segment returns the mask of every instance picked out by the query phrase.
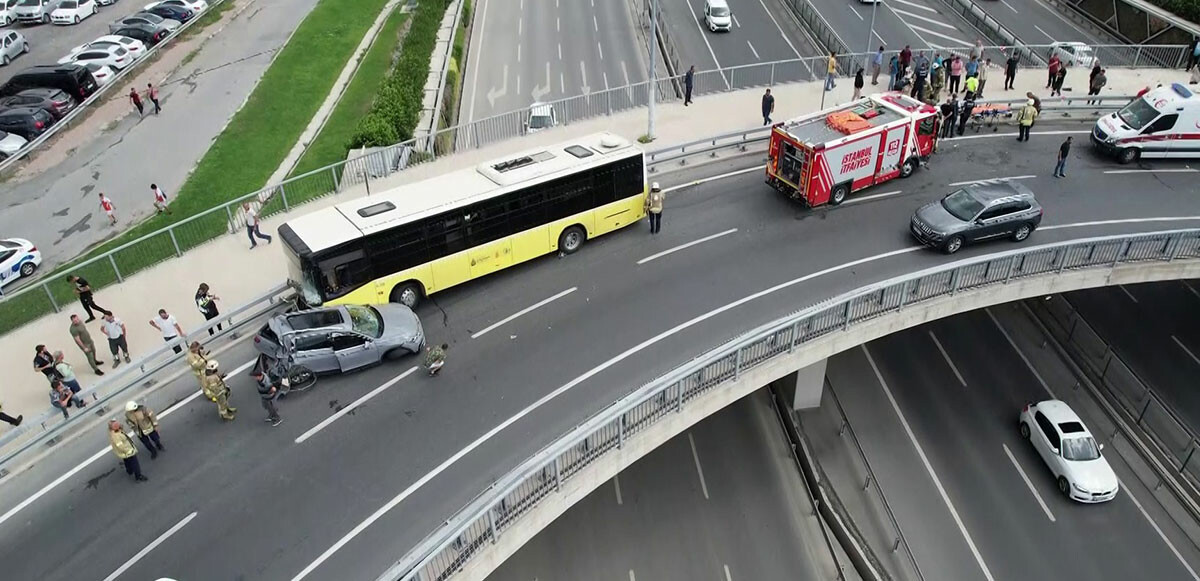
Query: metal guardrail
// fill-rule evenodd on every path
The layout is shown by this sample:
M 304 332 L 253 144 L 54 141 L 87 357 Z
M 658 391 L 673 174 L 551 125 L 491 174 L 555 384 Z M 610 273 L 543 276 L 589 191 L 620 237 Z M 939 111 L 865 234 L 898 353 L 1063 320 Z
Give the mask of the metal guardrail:
M 154 46 L 149 48 L 144 56 L 132 65 L 117 72 L 111 81 L 92 94 L 67 115 L 56 123 L 47 131 L 28 143 L 16 153 L 0 161 L 0 174 L 10 168 L 50 139 L 70 126 L 72 122 L 85 116 L 91 106 L 108 96 L 109 92 L 119 85 L 121 80 L 139 72 L 143 64 L 149 62 L 149 57 L 168 47 L 175 38 L 182 34 L 202 18 L 227 0 L 215 0 L 209 4 L 208 10 L 182 25 Z
M 363 184 L 370 190 L 371 181 L 454 152 L 476 149 L 524 134 L 526 110 L 502 114 L 441 130 L 420 140 L 411 140 L 287 179 L 282 182 L 239 197 L 72 266 L 72 270 L 99 288 L 123 281 L 126 276 L 172 258 L 227 233 L 241 232 L 243 202 L 251 203 L 263 217 L 290 210 L 294 206 Z M 697 72 L 694 77 L 694 96 L 763 86 L 816 80 L 814 71 L 825 71 L 826 57 L 811 57 Z M 647 106 L 649 81 L 552 101 L 559 122 L 569 124 Z M 41 280 L 0 299 L 0 334 L 39 316 L 60 310 L 60 305 L 74 300 L 71 286 L 64 282 Z M 1163 47 L 1131 47 L 1124 66 L 1134 67 L 1173 55 L 1177 61 L 1183 57 L 1186 46 Z M 658 98 L 664 102 L 680 100 L 673 88 L 679 77 L 657 79 Z M 837 57 L 842 70 L 847 70 L 866 55 L 848 54 Z M 970 46 L 945 50 L 966 55 Z M 1123 66 L 1112 60 L 1107 66 Z
M 807 344 L 884 315 L 899 312 L 911 305 L 948 296 L 962 291 L 1024 281 L 1035 276 L 1052 276 L 1068 270 L 1111 269 L 1129 263 L 1200 259 L 1200 229 L 1184 229 L 1143 234 L 1108 236 L 1038 246 L 965 260 L 873 284 L 823 302 L 731 340 L 620 399 L 576 427 L 499 479 L 378 578 L 382 581 L 426 581 L 451 579 L 468 561 L 515 524 L 522 517 L 587 467 L 665 418 L 680 413 L 690 402 L 776 357 L 804 348 Z
M 27 417 L 21 425 L 0 435 L 0 473 L 6 471 L 9 463 L 40 445 L 51 442 L 81 422 L 96 409 L 103 410 L 108 403 L 125 396 L 132 390 L 147 385 L 147 380 L 155 374 L 184 360 L 186 356 L 186 346 L 193 340 L 206 345 L 230 335 L 268 313 L 291 301 L 294 291 L 287 284 L 279 286 L 243 305 L 210 321 L 183 337 L 179 343 L 166 344 L 100 380 L 95 386 L 81 390 L 77 395 L 90 401 L 88 408 L 75 410 L 68 418 L 63 418 L 60 410 L 52 408 L 35 417 Z M 183 345 L 185 350 L 181 355 L 173 352 L 174 345 Z M 207 332 L 223 324 L 224 329 L 211 336 Z

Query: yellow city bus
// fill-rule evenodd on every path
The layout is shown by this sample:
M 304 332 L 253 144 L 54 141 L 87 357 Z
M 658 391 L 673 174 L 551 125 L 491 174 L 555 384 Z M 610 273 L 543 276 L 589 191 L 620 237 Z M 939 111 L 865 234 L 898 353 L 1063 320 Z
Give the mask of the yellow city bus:
M 289 276 L 309 305 L 399 302 L 413 307 L 422 297 L 551 252 L 574 253 L 586 240 L 637 222 L 645 215 L 646 175 L 642 149 L 607 132 L 525 152 L 397 187 L 380 194 L 338 204 L 287 222 L 278 229 L 289 260 Z

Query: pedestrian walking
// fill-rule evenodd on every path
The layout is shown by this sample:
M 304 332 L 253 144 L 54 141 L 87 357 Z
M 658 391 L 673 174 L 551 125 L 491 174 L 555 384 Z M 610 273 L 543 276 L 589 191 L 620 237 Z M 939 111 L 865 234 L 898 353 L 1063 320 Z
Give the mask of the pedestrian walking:
M 103 376 L 104 373 L 99 366 L 104 364 L 104 361 L 96 359 L 96 355 L 95 346 L 83 320 L 77 314 L 72 314 L 70 318 L 71 323 L 69 328 L 69 332 L 74 342 L 85 355 L 92 370 L 97 376 Z
M 761 101 L 761 106 L 764 126 L 771 124 L 771 114 L 773 113 L 775 106 L 775 99 L 771 94 L 771 89 L 766 89 Z
M 857 100 L 861 98 L 863 88 L 865 83 L 864 78 L 864 70 L 860 65 L 856 71 L 854 81 L 854 90 L 852 100 Z
M 665 198 L 657 181 L 651 184 L 650 191 L 646 198 L 645 205 L 650 225 L 651 234 L 656 234 L 660 231 L 662 214 Z
M 48 381 L 53 381 L 59 377 L 57 372 L 54 367 L 55 362 L 53 354 L 42 344 L 35 345 L 35 356 L 33 360 L 33 366 L 36 372 L 42 373 Z
M 245 216 L 245 221 L 248 237 L 251 243 L 251 250 L 257 246 L 256 238 L 266 240 L 269 245 L 272 241 L 272 236 L 261 234 L 258 212 L 253 208 L 249 202 L 244 202 L 242 206 Z
M 912 53 L 910 45 L 906 45 L 899 54 L 899 72 L 898 76 L 903 77 L 907 72 L 912 60 Z
M 128 96 L 131 102 L 138 112 L 140 117 L 144 116 L 144 108 L 143 103 L 140 96 L 135 88 L 131 87 Z
M 149 480 L 142 472 L 137 456 L 137 449 L 132 440 L 123 430 L 120 423 L 116 419 L 109 421 L 109 432 L 110 446 L 115 455 L 121 460 L 127 474 L 134 478 L 135 482 L 144 482 Z
M 211 293 L 209 286 L 205 283 L 201 283 L 198 288 L 195 294 L 195 303 L 198 309 L 203 315 L 206 321 L 211 321 L 219 316 L 219 312 L 217 304 L 219 297 Z M 208 333 L 212 337 L 216 331 L 222 331 L 222 325 L 218 322 L 215 327 L 215 331 L 213 327 L 208 328 Z
M 166 193 L 155 184 L 149 185 L 154 198 L 153 203 L 157 213 L 160 214 L 164 213 L 171 214 L 172 212 L 168 205 Z
M 216 403 L 219 415 L 223 421 L 233 421 L 236 416 L 237 408 L 229 406 L 228 398 L 230 394 L 230 390 L 219 371 L 219 362 L 215 360 L 208 360 L 206 364 L 202 386 L 203 392 L 212 402 Z
M 90 322 L 95 321 L 96 317 L 92 310 L 97 311 L 105 315 L 111 314 L 111 312 L 95 303 L 94 298 L 94 292 L 87 280 L 80 276 L 76 275 L 69 275 L 66 280 L 74 286 L 74 291 L 78 298 L 81 305 L 89 317 L 85 322 Z
M 1019 58 L 1017 50 L 1014 48 L 1005 63 L 1005 73 L 1004 90 L 1012 90 L 1015 77 L 1019 63 Z
M 208 361 L 208 354 L 198 341 L 193 341 L 189 347 L 189 351 L 186 358 L 195 378 L 196 378 L 199 386 L 203 389 L 205 381 L 205 372 Z
M 1029 141 L 1030 130 L 1038 114 L 1034 99 L 1028 99 L 1026 104 L 1019 113 L 1018 120 L 1019 133 L 1017 141 Z
M 1048 71 L 1047 84 L 1045 88 L 1050 89 L 1059 70 L 1062 66 L 1061 59 L 1057 54 L 1053 54 L 1048 61 Z
M 884 52 L 884 46 L 880 46 L 877 52 L 872 58 L 872 78 L 871 85 L 878 85 L 878 78 L 881 72 Z
M 120 364 L 118 357 L 119 352 L 123 352 L 125 362 L 130 364 L 131 360 L 128 350 L 126 335 L 126 328 L 125 324 L 111 313 L 106 313 L 103 320 L 101 327 L 108 340 L 109 348 L 114 360 L 112 366 L 115 370 Z
M 50 400 L 53 407 L 57 408 L 62 412 L 64 419 L 69 419 L 69 415 L 67 408 L 73 406 L 79 409 L 86 407 L 84 400 L 69 389 L 61 381 L 56 379 L 51 385 L 50 394 Z
M 837 67 L 836 52 L 831 51 L 827 63 L 827 75 L 824 88 L 825 91 L 830 91 L 836 87 L 835 79 L 837 72 Z
M 99 204 L 101 209 L 107 216 L 111 225 L 116 225 L 117 219 L 115 216 L 115 206 L 112 201 L 103 192 L 99 192 Z
M 1062 90 L 1067 72 L 1067 67 L 1060 67 L 1055 76 L 1052 86 L 1051 96 L 1062 96 Z
M 1057 162 L 1054 171 L 1054 177 L 1066 177 L 1065 172 L 1065 168 L 1071 147 L 1072 143 L 1072 137 L 1068 136 L 1064 142 L 1060 146 L 1058 153 Z
M 151 101 L 154 106 L 154 114 L 157 115 L 161 112 L 161 107 L 159 99 L 158 90 L 152 83 L 147 83 L 146 96 L 149 101 Z
M 979 68 L 977 76 L 978 82 L 978 88 L 976 92 L 976 98 L 979 99 L 983 98 L 984 89 L 987 81 L 988 69 L 992 66 L 990 58 L 984 61 Z
M 1106 69 L 1100 69 L 1090 80 L 1088 96 L 1098 96 L 1107 82 Z M 1100 100 L 1089 99 L 1087 104 L 1099 104 Z
M 694 83 L 694 74 L 695 68 L 693 64 L 689 68 L 684 77 L 685 99 L 684 106 L 689 106 L 692 101 L 692 95 Z
M 159 424 L 155 413 L 148 407 L 130 399 L 125 406 L 125 414 L 126 422 L 137 437 L 150 453 L 152 460 L 157 458 L 159 451 L 165 451 L 158 432 Z
M 62 351 L 56 351 L 53 356 L 54 358 L 54 368 L 63 384 L 67 386 L 73 393 L 80 393 L 81 387 L 71 365 L 64 360 L 64 355 Z
M 14 427 L 18 427 L 23 421 L 23 415 L 19 415 L 15 418 L 6 414 L 2 411 L 3 409 L 1 404 L 0 407 L 0 420 L 13 426 Z
M 173 315 L 171 315 L 164 309 L 159 309 L 157 317 L 150 320 L 149 324 L 153 327 L 161 332 L 164 342 L 169 344 L 173 344 L 173 349 L 176 354 L 182 353 L 182 345 L 179 344 L 179 339 L 184 333 L 181 327 Z
M 954 55 L 950 60 L 949 71 L 949 76 L 948 91 L 951 93 L 956 93 L 959 91 L 963 70 L 963 64 L 958 55 Z
M 256 369 L 252 372 L 252 376 L 257 383 L 261 404 L 268 415 L 265 421 L 271 423 L 273 427 L 277 426 L 283 421 L 279 415 L 276 406 L 276 400 L 280 393 L 277 380 L 272 374 L 266 373 L 261 369 Z

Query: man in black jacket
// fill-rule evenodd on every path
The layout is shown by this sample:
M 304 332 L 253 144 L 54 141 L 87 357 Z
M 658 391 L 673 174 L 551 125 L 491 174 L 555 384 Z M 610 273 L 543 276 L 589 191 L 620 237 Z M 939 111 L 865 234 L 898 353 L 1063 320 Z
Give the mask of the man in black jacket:
M 1016 49 L 1014 49 L 1007 60 L 1005 66 L 1005 73 L 1004 90 L 1012 90 L 1019 61 L 1019 57 Z

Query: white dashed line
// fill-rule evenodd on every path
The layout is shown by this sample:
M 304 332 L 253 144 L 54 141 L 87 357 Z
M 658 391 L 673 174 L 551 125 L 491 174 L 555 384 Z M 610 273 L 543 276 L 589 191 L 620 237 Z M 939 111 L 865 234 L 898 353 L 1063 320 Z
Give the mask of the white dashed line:
M 759 54 L 755 49 L 752 43 L 751 44 L 749 40 L 747 40 L 747 44 L 754 55 L 755 59 L 761 60 Z
M 1005 453 L 1009 459 L 1043 511 L 1051 522 L 1056 522 L 1056 519 L 1018 462 L 1009 449 L 1006 444 L 1002 444 Z
M 1195 362 L 1200 366 L 1200 359 L 1184 344 L 1174 335 L 1172 335 L 1171 338 L 1175 343 L 1179 347 Z
M 1044 389 L 1053 399 L 1058 399 L 1050 387 L 1021 349 L 1012 338 L 1008 332 L 1000 323 L 996 317 L 991 313 L 990 309 L 986 308 L 984 310 L 999 330 L 1010 345 L 1016 352 Z
M 578 287 L 571 287 L 515 313 L 471 335 L 471 339 L 476 339 L 499 327 L 552 302 L 576 291 Z
M 402 380 L 417 370 L 418 366 L 413 366 L 406 371 L 388 381 L 354 401 L 350 404 L 342 408 L 295 439 L 296 444 L 302 443 L 333 423 L 334 422 Z
M 928 334 L 956 377 L 965 388 L 967 383 L 941 343 L 932 330 L 929 330 Z
M 1135 304 L 1139 303 L 1138 299 L 1129 291 L 1125 287 L 1124 285 L 1117 285 L 1118 288 Z
M 950 187 L 970 185 L 995 181 L 1000 181 L 1004 182 L 1016 180 L 1031 179 L 1036 178 L 1036 175 L 1022 175 L 1018 176 L 1001 177 L 977 180 L 957 182 L 946 184 Z
M 623 501 L 621 489 L 619 482 L 619 474 L 613 477 L 615 491 L 616 501 L 618 505 L 623 505 Z
M 891 197 L 902 194 L 902 190 L 893 191 L 852 198 L 846 201 L 843 205 L 849 205 L 880 199 Z
M 104 581 L 113 581 L 135 564 L 148 553 L 181 529 L 197 516 L 197 512 L 193 512 L 165 532 L 131 558 L 108 576 Z
M 660 252 L 637 261 L 638 266 L 657 259 L 702 243 L 716 239 L 737 232 L 738 228 L 733 228 L 725 231 L 710 235 Z
M 706 499 L 710 498 L 705 479 L 696 447 L 692 434 L 688 431 L 688 437 L 699 479 L 703 494 Z

